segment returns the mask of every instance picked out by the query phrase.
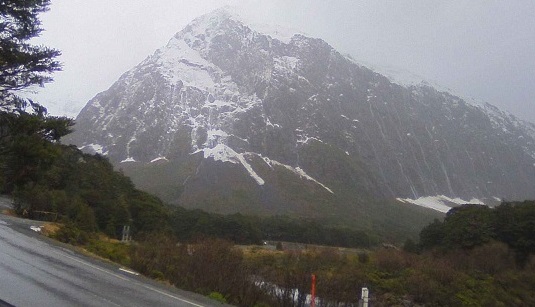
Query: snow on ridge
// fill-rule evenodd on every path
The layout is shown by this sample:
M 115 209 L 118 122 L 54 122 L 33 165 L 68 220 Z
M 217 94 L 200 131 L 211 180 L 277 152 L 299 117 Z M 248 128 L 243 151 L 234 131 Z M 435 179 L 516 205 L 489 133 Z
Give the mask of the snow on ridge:
M 258 185 L 264 185 L 265 181 L 255 172 L 250 164 L 246 160 L 243 154 L 238 153 L 228 146 L 224 144 L 218 144 L 212 148 L 205 148 L 196 152 L 202 151 L 205 159 L 212 158 L 216 161 L 229 162 L 235 164 L 241 164 L 247 171 L 252 178 L 256 181 Z
M 150 161 L 150 163 L 154 163 L 160 161 L 170 161 L 165 157 L 158 157 Z
M 335 194 L 332 190 L 317 180 L 306 173 L 302 168 L 298 167 L 295 168 L 291 166 L 271 159 L 267 157 L 264 157 L 260 155 L 257 156 L 259 156 L 265 161 L 267 165 L 271 168 L 275 165 L 281 166 L 300 176 L 302 178 L 304 178 L 315 183 L 319 185 L 332 194 Z
M 452 208 L 457 206 L 470 203 L 471 204 L 478 204 L 485 205 L 481 200 L 474 198 L 468 201 L 464 200 L 460 198 L 452 198 L 442 195 L 438 195 L 436 196 L 429 196 L 421 197 L 417 199 L 413 199 L 407 198 L 406 199 L 398 198 L 396 199 L 401 202 L 412 204 L 431 209 L 441 212 L 446 213 Z
M 321 186 L 325 189 L 332 194 L 334 194 L 334 192 L 329 188 L 312 177 L 307 174 L 304 170 L 299 167 L 295 168 L 296 173 L 298 174 L 302 177 L 307 179 L 308 180 L 312 181 Z
M 227 162 L 234 164 L 241 164 L 252 178 L 256 181 L 258 185 L 264 185 L 265 183 L 264 179 L 259 176 L 254 170 L 246 158 L 248 156 L 255 155 L 263 159 L 272 170 L 274 165 L 281 166 L 287 169 L 300 177 L 313 182 L 320 186 L 332 194 L 335 194 L 330 188 L 309 175 L 300 167 L 293 167 L 268 158 L 256 153 L 248 152 L 242 153 L 238 153 L 227 145 L 220 143 L 210 148 L 207 147 L 196 151 L 191 154 L 202 152 L 205 159 L 211 158 L 216 161 Z
M 119 162 L 122 163 L 133 162 L 137 162 L 134 158 L 130 157 L 127 157 L 127 158 Z
M 289 44 L 294 36 L 297 34 L 305 35 L 301 32 L 284 26 L 278 25 L 273 25 L 250 22 L 245 21 L 248 26 L 255 31 L 259 33 L 267 35 L 284 43 Z
M 194 20 L 192 24 L 194 25 L 194 33 L 199 34 L 196 29 L 208 28 L 212 28 L 222 21 L 229 19 L 239 22 L 256 32 L 262 34 L 267 35 L 284 43 L 290 43 L 291 39 L 297 34 L 305 35 L 303 32 L 284 25 L 276 25 L 268 23 L 259 22 L 258 16 L 253 16 L 250 12 L 243 10 L 236 6 L 226 5 Z
M 238 157 L 238 158 L 241 163 L 246 169 L 249 173 L 252 178 L 260 185 L 264 185 L 265 183 L 265 181 L 253 170 L 251 166 L 245 159 L 243 154 L 239 154 Z
M 218 10 L 226 12 L 227 16 L 232 19 L 240 22 L 249 27 L 256 32 L 267 35 L 284 43 L 289 44 L 294 35 L 298 34 L 307 36 L 303 32 L 285 25 L 279 25 L 261 22 L 259 22 L 258 16 L 253 16 L 250 12 L 246 10 L 242 10 L 236 6 L 227 5 Z

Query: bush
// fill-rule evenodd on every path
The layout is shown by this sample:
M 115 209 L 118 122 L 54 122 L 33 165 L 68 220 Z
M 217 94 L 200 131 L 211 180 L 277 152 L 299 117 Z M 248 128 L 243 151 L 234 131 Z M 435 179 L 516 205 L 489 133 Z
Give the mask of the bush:
M 390 274 L 398 274 L 402 270 L 411 266 L 412 264 L 412 260 L 410 254 L 400 251 L 388 249 L 378 250 L 375 254 L 375 260 L 377 267 L 381 270 L 385 271 Z
M 164 274 L 160 271 L 156 270 L 153 270 L 151 271 L 149 276 L 154 279 L 160 280 L 164 280 L 165 278 Z
M 227 301 L 223 295 L 221 293 L 217 292 L 211 292 L 208 296 L 209 298 L 219 302 L 223 304 L 227 303 Z
M 90 236 L 87 232 L 83 231 L 78 228 L 72 223 L 67 223 L 60 228 L 52 237 L 58 240 L 58 241 L 74 245 L 84 245 L 89 242 Z
M 116 242 L 108 242 L 100 240 L 90 240 L 89 244 L 86 246 L 87 250 L 100 256 L 109 259 L 114 262 L 119 263 L 126 266 L 130 266 L 130 246 L 122 243 Z
M 358 259 L 359 263 L 365 264 L 369 262 L 369 254 L 365 252 L 362 252 L 358 253 Z

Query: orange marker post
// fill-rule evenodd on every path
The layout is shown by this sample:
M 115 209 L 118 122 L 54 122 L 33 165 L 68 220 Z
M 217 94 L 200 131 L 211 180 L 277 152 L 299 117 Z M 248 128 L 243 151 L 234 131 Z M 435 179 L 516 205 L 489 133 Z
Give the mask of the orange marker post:
M 316 288 L 316 276 L 317 275 L 313 274 L 310 276 L 312 277 L 311 290 L 311 302 L 310 306 L 313 307 L 315 307 Z

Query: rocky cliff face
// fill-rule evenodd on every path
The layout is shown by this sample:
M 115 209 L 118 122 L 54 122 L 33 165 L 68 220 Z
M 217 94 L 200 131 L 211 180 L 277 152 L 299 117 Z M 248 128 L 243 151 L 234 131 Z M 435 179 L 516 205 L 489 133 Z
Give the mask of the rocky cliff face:
M 425 85 L 404 87 L 340 54 L 324 41 L 299 34 L 282 37 L 278 34 L 258 32 L 227 11 L 219 10 L 197 19 L 171 39 L 168 44 L 126 73 L 109 89 L 90 100 L 77 119 L 76 132 L 67 140 L 89 151 L 99 152 L 130 174 L 138 185 L 157 192 L 166 200 L 190 207 L 200 206 L 220 212 L 247 210 L 270 213 L 306 212 L 311 209 L 328 215 L 334 206 L 340 210 L 353 210 L 356 203 L 377 199 L 414 198 L 437 195 L 470 199 L 492 198 L 521 199 L 535 197 L 535 126 L 521 121 L 489 105 L 472 105 L 460 98 Z

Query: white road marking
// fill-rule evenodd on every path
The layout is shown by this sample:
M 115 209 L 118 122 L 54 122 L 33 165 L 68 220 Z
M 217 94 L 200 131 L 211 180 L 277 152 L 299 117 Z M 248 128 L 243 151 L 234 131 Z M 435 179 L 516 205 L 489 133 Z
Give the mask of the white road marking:
M 62 254 L 57 251 L 54 251 L 58 254 L 66 258 L 70 259 L 74 261 L 92 268 L 107 274 L 118 278 L 125 281 L 130 281 L 130 280 L 120 275 L 113 273 L 109 271 L 96 266 L 86 262 L 70 256 Z
M 140 275 L 139 273 L 129 270 L 123 268 L 119 268 L 119 270 L 125 272 L 136 276 Z
M 200 305 L 192 302 L 175 296 L 159 290 L 150 286 L 143 284 L 139 284 L 144 287 L 146 287 L 145 288 L 156 292 L 169 297 L 172 298 L 176 299 L 194 306 L 201 307 L 205 307 L 202 305 Z
M 120 279 L 124 281 L 129 281 L 133 283 L 137 284 L 147 289 L 158 293 L 163 295 L 197 307 L 206 307 L 195 303 L 181 298 L 162 291 L 142 283 L 126 278 L 122 276 L 96 266 L 91 264 L 87 262 L 61 253 L 54 249 L 53 249 L 57 254 L 72 260 L 79 263 L 87 266 L 102 272 Z

